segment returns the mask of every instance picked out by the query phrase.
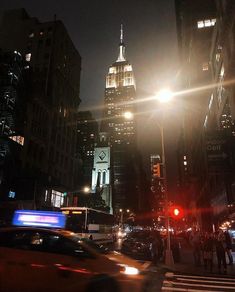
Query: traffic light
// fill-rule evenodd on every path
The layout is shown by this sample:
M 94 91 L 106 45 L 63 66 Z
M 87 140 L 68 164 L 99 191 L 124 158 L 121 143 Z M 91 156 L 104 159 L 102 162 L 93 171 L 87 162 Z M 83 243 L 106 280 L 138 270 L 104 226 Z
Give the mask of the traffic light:
M 157 177 L 160 178 L 161 176 L 161 172 L 160 163 L 155 163 L 157 164 L 154 164 L 152 168 L 153 172 L 153 177 Z
M 184 212 L 182 208 L 183 207 L 177 206 L 171 206 L 169 210 L 169 214 L 171 218 L 176 220 L 181 219 L 184 217 Z

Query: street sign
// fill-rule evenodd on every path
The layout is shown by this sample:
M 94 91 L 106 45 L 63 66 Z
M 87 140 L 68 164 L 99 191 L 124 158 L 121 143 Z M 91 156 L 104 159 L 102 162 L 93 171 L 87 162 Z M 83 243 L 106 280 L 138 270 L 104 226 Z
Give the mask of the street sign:
M 228 145 L 227 138 L 219 131 L 218 131 L 207 136 L 206 145 L 207 162 L 208 166 L 208 172 L 210 173 L 214 172 L 218 173 L 221 172 L 228 171 L 229 166 L 229 162 L 228 160 L 229 156 L 228 151 Z
M 219 161 L 223 160 L 227 158 L 227 154 L 225 148 L 226 144 L 226 140 L 222 139 L 209 139 L 211 140 L 207 140 L 206 147 L 208 160 L 211 161 Z

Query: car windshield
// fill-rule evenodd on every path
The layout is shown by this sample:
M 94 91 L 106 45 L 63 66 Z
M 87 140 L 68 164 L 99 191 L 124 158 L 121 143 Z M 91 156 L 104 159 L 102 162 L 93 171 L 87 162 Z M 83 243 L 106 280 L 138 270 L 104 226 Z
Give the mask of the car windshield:
M 134 232 L 130 233 L 128 237 L 131 238 L 132 238 L 136 240 L 145 240 L 150 236 L 149 232 L 144 232 L 140 231 L 142 232 Z
M 84 244 L 90 247 L 98 253 L 105 254 L 107 254 L 109 251 L 108 247 L 104 245 L 100 244 L 97 243 L 92 240 L 91 240 L 87 238 L 82 238 L 75 234 L 71 235 L 70 234 L 70 238 L 73 238 L 71 239 L 77 242 L 81 242 L 86 243 Z

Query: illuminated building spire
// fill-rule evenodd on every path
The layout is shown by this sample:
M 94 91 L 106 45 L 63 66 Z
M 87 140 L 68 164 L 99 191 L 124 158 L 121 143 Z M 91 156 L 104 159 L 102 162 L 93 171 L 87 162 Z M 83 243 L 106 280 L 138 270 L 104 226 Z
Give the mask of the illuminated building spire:
M 120 37 L 119 51 L 119 55 L 118 58 L 116 62 L 121 62 L 126 61 L 125 56 L 125 45 L 123 41 L 123 26 L 121 23 L 121 28 L 120 32 L 121 30 Z

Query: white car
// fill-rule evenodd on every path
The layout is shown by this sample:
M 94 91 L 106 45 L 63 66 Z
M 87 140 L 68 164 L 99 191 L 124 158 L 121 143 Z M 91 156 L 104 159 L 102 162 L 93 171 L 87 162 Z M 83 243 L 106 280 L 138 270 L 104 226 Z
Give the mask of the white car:
M 73 233 L 65 230 L 54 230 L 42 228 L 26 227 L 12 227 L 0 229 L 0 291 L 11 292 L 67 291 L 84 291 L 88 292 L 101 291 L 109 291 L 113 292 L 122 291 L 142 291 L 145 283 L 144 269 L 141 265 L 118 253 L 114 252 L 104 255 L 91 244 L 82 240 Z

